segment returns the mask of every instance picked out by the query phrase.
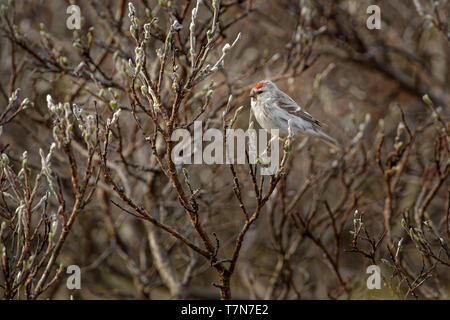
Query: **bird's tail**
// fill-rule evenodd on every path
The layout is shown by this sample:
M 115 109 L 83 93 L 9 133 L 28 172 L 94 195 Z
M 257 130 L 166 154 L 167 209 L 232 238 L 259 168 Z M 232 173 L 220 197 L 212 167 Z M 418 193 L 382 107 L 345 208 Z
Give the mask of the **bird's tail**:
M 319 138 L 326 143 L 331 147 L 334 149 L 339 151 L 342 150 L 342 146 L 334 139 L 329 136 L 323 132 L 317 129 L 315 130 L 307 133 L 313 137 L 317 137 Z

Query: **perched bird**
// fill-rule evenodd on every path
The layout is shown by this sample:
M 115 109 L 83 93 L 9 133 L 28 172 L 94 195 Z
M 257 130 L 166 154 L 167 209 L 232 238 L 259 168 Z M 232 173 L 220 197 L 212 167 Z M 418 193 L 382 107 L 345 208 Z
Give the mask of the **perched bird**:
M 288 121 L 290 120 L 291 131 L 293 136 L 305 135 L 319 138 L 331 146 L 337 149 L 341 148 L 337 141 L 320 130 L 321 123 L 306 112 L 301 109 L 293 99 L 283 92 L 272 82 L 268 80 L 264 80 L 255 84 L 251 90 L 250 94 L 251 100 L 251 110 L 259 125 L 264 129 L 269 132 L 273 129 L 279 129 L 279 138 L 286 138 L 288 135 Z

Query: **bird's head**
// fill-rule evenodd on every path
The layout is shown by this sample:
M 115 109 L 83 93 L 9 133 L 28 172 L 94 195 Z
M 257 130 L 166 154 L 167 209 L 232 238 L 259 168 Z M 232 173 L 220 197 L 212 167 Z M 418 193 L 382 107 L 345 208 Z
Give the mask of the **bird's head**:
M 252 88 L 249 95 L 251 98 L 255 98 L 255 99 L 262 94 L 266 93 L 273 89 L 277 89 L 276 88 L 275 84 L 268 80 L 263 80 L 261 81 L 256 83 Z

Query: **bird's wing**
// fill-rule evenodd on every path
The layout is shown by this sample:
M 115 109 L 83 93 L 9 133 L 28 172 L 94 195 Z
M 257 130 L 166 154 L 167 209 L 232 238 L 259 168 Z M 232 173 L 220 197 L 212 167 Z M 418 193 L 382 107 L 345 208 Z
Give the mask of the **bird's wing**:
M 299 106 L 298 106 L 296 102 L 286 94 L 285 93 L 280 91 L 278 94 L 277 100 L 279 104 L 279 107 L 283 109 L 289 113 L 298 117 L 306 121 L 313 123 L 314 125 L 321 126 L 321 123 L 307 112 L 302 110 L 303 109 Z

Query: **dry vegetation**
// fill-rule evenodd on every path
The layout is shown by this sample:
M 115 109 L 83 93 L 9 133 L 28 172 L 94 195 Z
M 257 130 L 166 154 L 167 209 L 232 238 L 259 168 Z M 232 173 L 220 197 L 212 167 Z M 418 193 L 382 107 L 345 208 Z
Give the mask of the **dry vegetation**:
M 66 28 L 66 9 L 73 1 L 10 1 L 1 6 L 0 35 L 0 170 L 0 299 L 96 299 L 220 298 L 267 299 L 356 299 L 360 298 L 419 299 L 448 299 L 450 295 L 449 157 L 450 1 L 258 0 L 165 0 L 105 1 L 77 1 L 83 17 L 80 31 Z M 260 176 L 260 165 L 176 165 L 170 155 L 175 143 L 169 138 L 178 127 L 193 130 L 193 120 L 201 120 L 204 128 L 248 127 L 249 89 L 260 79 L 271 79 L 316 117 L 329 125 L 323 129 L 342 143 L 344 152 L 334 152 L 318 141 L 300 140 L 281 146 L 281 166 L 273 176 Z M 382 290 L 366 289 L 366 267 L 375 264 L 382 268 Z M 381 7 L 381 30 L 366 29 L 366 8 L 374 2 Z M 82 290 L 66 289 L 66 266 L 81 266 Z

